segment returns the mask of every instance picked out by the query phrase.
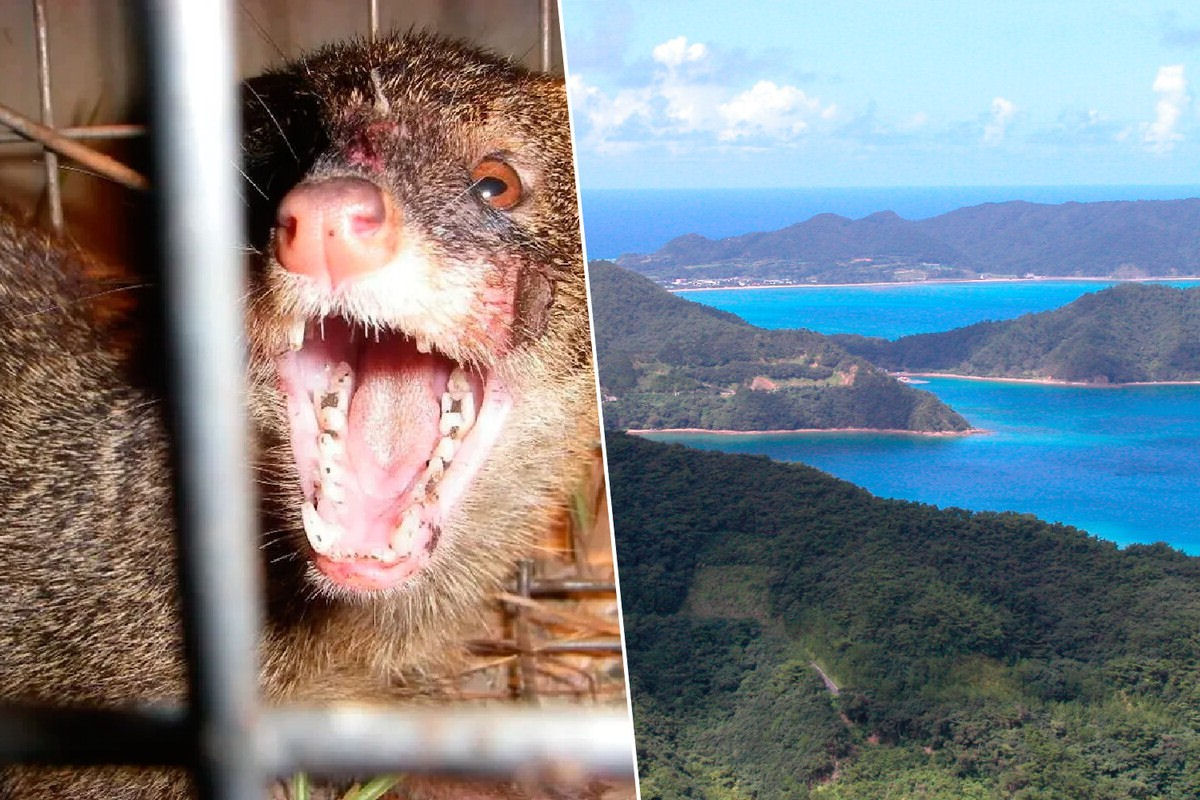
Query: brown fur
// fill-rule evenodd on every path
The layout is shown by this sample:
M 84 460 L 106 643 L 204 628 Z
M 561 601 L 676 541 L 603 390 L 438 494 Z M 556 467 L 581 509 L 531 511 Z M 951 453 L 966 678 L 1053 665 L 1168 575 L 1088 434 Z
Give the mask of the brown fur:
M 269 613 L 263 644 L 263 689 L 269 700 L 381 699 L 417 692 L 459 654 L 461 637 L 481 618 L 484 605 L 562 506 L 584 468 L 597 433 L 587 312 L 565 96 L 562 84 L 455 44 L 413 35 L 334 47 L 254 82 L 246 93 L 246 155 L 253 243 L 263 255 L 254 266 L 249 314 L 251 412 L 256 425 Z M 465 359 L 501 374 L 519 395 L 503 436 L 442 535 L 433 564 L 414 580 L 379 596 L 348 598 L 314 583 L 298 512 L 298 488 L 271 358 L 285 343 L 282 323 L 296 302 L 270 253 L 273 206 L 300 178 L 335 174 L 371 177 L 403 203 L 407 232 L 443 270 L 464 270 L 481 254 L 518 272 L 518 310 L 508 351 L 496 354 L 467 337 L 448 343 Z M 142 701 L 180 701 L 184 684 L 176 601 L 172 503 L 162 403 L 155 388 L 140 380 L 125 336 L 115 336 L 112 311 L 90 299 L 106 288 L 83 276 L 89 260 L 68 245 L 31 232 L 0 212 L 0 622 L 0 700 L 121 705 Z M 55 771 L 14 769 L 0 775 L 0 796 L 159 796 L 170 779 L 161 774 L 125 784 L 126 770 Z M 503 153 L 527 177 L 526 200 L 507 214 L 486 209 L 467 189 L 472 164 L 492 153 Z M 370 70 L 378 73 L 393 124 L 367 142 L 376 158 L 365 168 L 347 160 L 375 99 Z

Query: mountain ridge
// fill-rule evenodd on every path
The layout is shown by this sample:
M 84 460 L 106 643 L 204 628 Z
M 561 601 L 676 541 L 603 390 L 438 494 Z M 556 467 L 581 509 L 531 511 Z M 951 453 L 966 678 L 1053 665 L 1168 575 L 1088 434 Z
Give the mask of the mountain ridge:
M 969 206 L 922 220 L 907 220 L 888 210 L 855 219 L 824 213 L 774 231 L 755 232 L 713 240 L 693 233 L 674 238 L 653 254 L 622 254 L 615 262 L 667 284 L 682 285 L 775 282 L 849 283 L 977 278 L 983 276 L 1024 276 L 1129 278 L 1194 276 L 1200 273 L 1200 241 L 1193 233 L 1200 228 L 1200 198 L 1177 200 L 1150 200 L 1047 204 L 1013 201 Z

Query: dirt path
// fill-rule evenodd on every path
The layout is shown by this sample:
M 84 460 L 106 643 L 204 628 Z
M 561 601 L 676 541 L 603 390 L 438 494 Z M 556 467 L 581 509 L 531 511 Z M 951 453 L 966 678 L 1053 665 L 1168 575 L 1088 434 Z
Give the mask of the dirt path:
M 831 695 L 836 696 L 840 695 L 840 689 L 837 685 L 824 671 L 815 661 L 809 663 L 813 669 L 817 671 Z

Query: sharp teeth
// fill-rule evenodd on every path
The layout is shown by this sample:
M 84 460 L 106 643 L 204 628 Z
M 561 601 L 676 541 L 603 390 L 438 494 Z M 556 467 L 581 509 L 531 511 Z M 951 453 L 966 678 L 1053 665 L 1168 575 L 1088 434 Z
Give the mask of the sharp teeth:
M 314 551 L 322 555 L 330 555 L 340 536 L 341 531 L 339 527 L 324 520 L 311 502 L 305 502 L 301 507 L 302 522 L 308 540 Z
M 404 556 L 412 553 L 416 538 L 420 530 L 420 524 L 419 509 L 413 508 L 406 513 L 401 522 L 392 535 L 390 542 L 391 549 L 399 556 Z
M 460 402 L 456 400 L 447 392 L 442 394 L 441 401 L 441 413 L 444 414 L 458 410 L 456 406 L 460 405 Z
M 326 473 L 325 478 L 319 483 L 318 492 L 321 500 L 341 504 L 345 502 L 345 489 L 343 485 L 340 481 L 340 470 L 334 469 L 329 473 Z
M 322 461 L 332 461 L 337 460 L 344 456 L 345 452 L 345 445 L 340 437 L 328 432 L 324 432 L 319 437 L 318 442 L 319 454 Z
M 465 370 L 460 367 L 456 367 L 449 375 L 447 383 L 447 392 L 455 399 L 460 399 L 465 395 L 470 393 L 471 389 L 470 383 Z
M 385 564 L 391 564 L 401 560 L 401 555 L 390 547 L 378 549 L 370 555 Z
M 435 456 L 430 460 L 422 479 L 424 491 L 424 501 L 428 503 L 436 503 L 438 499 L 437 487 L 444 474 L 445 466 L 445 462 L 441 457 Z
M 320 428 L 323 432 L 338 433 L 345 431 L 347 422 L 345 413 L 339 408 L 335 406 L 324 406 L 318 410 L 318 420 Z
M 340 393 L 344 392 L 347 397 L 354 374 L 353 368 L 345 361 L 338 363 L 334 368 L 331 375 L 331 386 Z
M 474 396 L 471 392 L 467 392 L 461 399 L 460 404 L 460 411 L 462 418 L 462 429 L 459 433 L 464 433 L 472 427 L 476 419 L 476 413 Z
M 293 351 L 299 351 L 303 346 L 306 330 L 306 320 L 302 317 L 296 317 L 291 323 L 288 332 L 288 340 L 289 348 Z
M 353 369 L 345 362 L 340 362 L 330 371 L 326 391 L 317 391 L 314 396 L 314 402 L 317 407 L 317 416 L 319 427 L 323 432 L 340 433 L 345 431 L 347 414 L 354 375 Z
M 421 337 L 417 337 L 416 342 L 416 347 L 419 353 L 426 354 L 431 353 L 431 345 L 427 338 Z
M 439 432 L 444 436 L 449 436 L 461 430 L 463 426 L 463 416 L 461 413 L 449 412 L 441 415 L 439 422 Z
M 440 459 L 444 465 L 451 462 L 458 448 L 458 442 L 447 435 L 438 441 L 433 455 L 435 459 Z

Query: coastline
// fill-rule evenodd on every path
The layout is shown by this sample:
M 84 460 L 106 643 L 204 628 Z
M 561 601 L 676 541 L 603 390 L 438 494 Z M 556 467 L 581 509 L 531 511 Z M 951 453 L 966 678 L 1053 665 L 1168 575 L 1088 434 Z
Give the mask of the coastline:
M 903 372 L 888 373 L 894 377 L 925 378 L 946 378 L 966 380 L 1011 383 L 1103 389 L 1118 389 L 1126 387 L 1155 386 L 1191 386 L 1200 385 L 1200 380 L 1190 381 L 1149 381 L 1118 383 L 1099 383 L 1080 381 L 1071 381 L 1046 378 L 1022 378 L 991 376 L 984 376 L 939 372 Z
M 1182 281 L 1200 281 L 1200 275 L 1139 278 L 1049 276 L 1039 276 L 1032 278 L 970 278 L 936 279 L 920 281 L 880 281 L 856 283 L 812 283 L 766 284 L 681 288 L 662 287 L 671 293 L 694 292 L 811 288 L 817 289 L 867 287 L 913 286 L 943 284 L 980 284 L 1003 283 L 1007 284 L 1061 282 L 1130 283 L 1148 283 Z
M 888 429 L 853 427 L 841 428 L 815 428 L 750 430 L 683 428 L 641 429 L 626 429 L 625 433 L 632 435 L 639 435 L 656 433 L 683 434 L 711 434 L 723 436 L 752 436 L 821 433 L 855 433 L 878 434 L 895 434 L 928 437 L 955 437 L 989 433 L 986 429 L 972 428 L 960 431 L 919 431 L 904 429 Z

